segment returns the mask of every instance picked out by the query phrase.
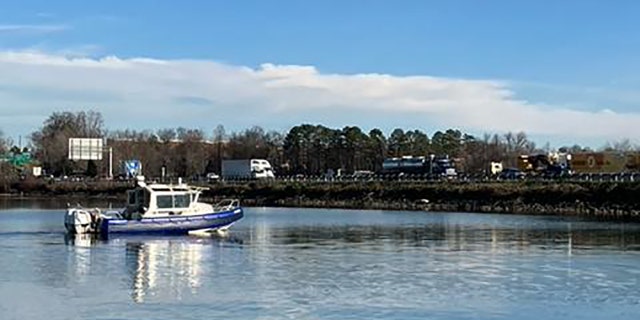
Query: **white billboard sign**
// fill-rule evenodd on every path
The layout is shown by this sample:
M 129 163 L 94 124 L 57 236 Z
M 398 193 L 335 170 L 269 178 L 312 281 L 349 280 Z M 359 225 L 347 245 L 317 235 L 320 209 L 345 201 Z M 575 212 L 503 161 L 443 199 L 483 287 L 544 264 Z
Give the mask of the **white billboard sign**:
M 69 138 L 69 153 L 68 158 L 71 160 L 102 160 L 103 146 L 103 140 L 100 138 Z

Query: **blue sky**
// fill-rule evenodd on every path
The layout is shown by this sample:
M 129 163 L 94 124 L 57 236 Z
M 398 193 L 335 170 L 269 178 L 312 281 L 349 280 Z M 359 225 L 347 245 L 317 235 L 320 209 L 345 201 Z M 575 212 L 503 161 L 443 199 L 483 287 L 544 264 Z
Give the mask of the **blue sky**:
M 577 142 L 597 147 L 608 141 L 630 137 L 635 142 L 640 129 L 634 131 L 634 120 L 640 119 L 640 95 L 636 89 L 640 84 L 640 37 L 636 30 L 640 2 L 628 1 L 422 1 L 201 1 L 16 1 L 4 3 L 0 15 L 0 52 L 13 54 L 0 67 L 11 72 L 0 74 L 0 105 L 10 104 L 26 113 L 18 120 L 0 112 L 0 129 L 10 136 L 35 130 L 52 110 L 94 108 L 104 113 L 109 128 L 133 127 L 192 126 L 209 130 L 224 121 L 228 131 L 259 125 L 269 129 L 284 130 L 303 121 L 333 126 L 358 125 L 364 128 L 380 127 L 387 131 L 394 127 L 419 128 L 430 133 L 453 126 L 477 134 L 522 129 L 530 133 L 541 144 L 549 140 L 555 145 Z M 136 76 L 145 71 L 150 79 L 159 72 L 172 79 L 175 74 L 203 90 L 193 93 L 187 88 L 161 101 L 134 96 L 139 109 L 154 103 L 173 110 L 191 111 L 193 107 L 182 103 L 186 98 L 208 100 L 194 116 L 150 118 L 143 122 L 123 121 L 112 110 L 129 108 L 134 103 L 128 91 L 105 80 L 96 80 L 90 72 L 78 72 L 80 66 L 47 65 L 43 68 L 27 68 L 28 62 L 63 58 L 77 64 L 79 57 L 104 63 L 105 56 L 134 66 Z M 227 82 L 209 82 L 211 77 L 240 77 L 246 67 L 254 72 L 228 89 L 234 99 L 210 93 Z M 139 58 L 172 63 L 170 72 L 136 64 Z M 81 76 L 101 86 L 93 91 L 73 83 Z M 372 90 L 387 92 L 377 107 L 370 108 Z M 114 72 L 94 72 L 95 77 L 109 78 Z M 40 72 L 50 74 L 50 83 L 37 78 Z M 563 116 L 567 116 L 567 129 L 557 129 Z M 36 73 L 33 79 L 21 79 L 25 72 Z M 204 114 L 212 114 L 211 124 L 202 120 Z M 300 83 L 312 91 L 299 94 Z M 287 77 L 287 83 L 278 82 L 273 90 L 274 80 Z M 306 99 L 318 102 L 306 109 Z M 152 86 L 139 93 L 152 95 Z M 199 70 L 210 70 L 210 76 L 199 74 Z M 264 71 L 264 64 L 272 64 L 274 68 Z M 352 92 L 340 91 L 340 87 L 350 87 Z M 46 106 L 48 100 L 62 105 Z M 287 67 L 309 66 L 314 70 Z M 247 80 L 254 88 L 245 90 Z M 133 77 L 124 70 L 121 77 Z M 545 120 L 547 110 L 553 121 Z M 490 115 L 483 119 L 482 108 Z M 189 61 L 185 69 L 179 61 Z M 60 71 L 68 66 L 73 72 Z

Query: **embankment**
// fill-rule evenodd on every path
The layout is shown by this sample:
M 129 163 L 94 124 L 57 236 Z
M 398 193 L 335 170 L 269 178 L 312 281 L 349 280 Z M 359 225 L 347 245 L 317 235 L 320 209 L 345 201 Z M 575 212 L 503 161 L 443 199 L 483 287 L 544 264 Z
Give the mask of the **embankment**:
M 275 181 L 277 182 L 219 183 L 211 184 L 203 196 L 210 200 L 232 197 L 242 199 L 243 204 L 250 206 L 274 206 L 373 209 L 453 211 L 458 212 L 481 212 L 579 216 L 605 220 L 640 221 L 640 182 L 558 182 L 536 181 L 500 182 L 439 182 L 433 183 L 402 181 L 343 182 L 323 183 Z M 48 183 L 36 180 L 13 183 L 9 192 L 26 196 L 55 196 L 81 199 L 86 197 L 103 198 L 107 197 L 124 199 L 124 191 L 131 187 L 133 183 L 111 182 L 64 182 Z

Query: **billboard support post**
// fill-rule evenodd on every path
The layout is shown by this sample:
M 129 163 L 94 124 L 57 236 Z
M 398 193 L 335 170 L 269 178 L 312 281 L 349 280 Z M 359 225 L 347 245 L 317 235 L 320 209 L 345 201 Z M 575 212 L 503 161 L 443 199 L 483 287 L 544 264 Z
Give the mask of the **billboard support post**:
M 79 160 L 102 160 L 104 151 L 109 153 L 108 176 L 109 179 L 113 179 L 113 147 L 106 147 L 106 138 L 69 138 L 69 146 L 68 159 L 76 161 Z
M 109 147 L 109 178 L 112 179 L 113 179 L 113 148 L 111 147 Z

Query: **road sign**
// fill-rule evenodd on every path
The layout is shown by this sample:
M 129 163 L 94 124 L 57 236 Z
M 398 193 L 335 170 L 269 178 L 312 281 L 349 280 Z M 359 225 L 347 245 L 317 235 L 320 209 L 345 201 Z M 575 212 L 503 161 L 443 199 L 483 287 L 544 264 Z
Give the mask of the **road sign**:
M 128 160 L 123 162 L 124 167 L 126 175 L 131 178 L 134 177 L 138 176 L 142 174 L 142 163 L 138 160 Z

